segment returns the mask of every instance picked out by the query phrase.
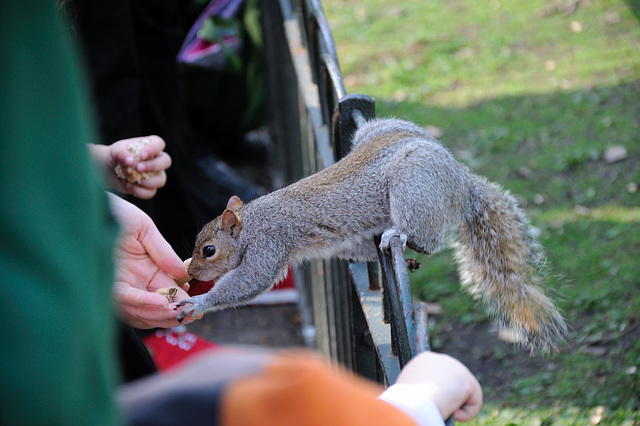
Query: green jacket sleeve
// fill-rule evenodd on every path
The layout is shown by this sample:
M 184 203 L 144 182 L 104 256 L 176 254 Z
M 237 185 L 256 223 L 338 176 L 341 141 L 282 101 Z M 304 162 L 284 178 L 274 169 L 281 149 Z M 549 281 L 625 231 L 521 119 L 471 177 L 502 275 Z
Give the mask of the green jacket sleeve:
M 0 1 L 0 190 L 0 272 L 2 307 L 0 311 L 0 424 L 117 424 L 119 419 L 112 396 L 118 380 L 115 352 L 115 318 L 112 313 L 111 286 L 113 273 L 112 253 L 117 227 L 108 210 L 107 200 L 87 152 L 86 143 L 95 141 L 88 105 L 71 39 L 53 0 Z

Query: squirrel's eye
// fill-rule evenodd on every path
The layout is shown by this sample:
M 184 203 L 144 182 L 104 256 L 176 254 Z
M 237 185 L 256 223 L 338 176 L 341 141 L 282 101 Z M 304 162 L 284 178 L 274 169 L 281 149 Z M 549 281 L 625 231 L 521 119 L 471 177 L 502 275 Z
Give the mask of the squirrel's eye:
M 215 246 L 211 245 L 207 245 L 202 249 L 202 253 L 204 258 L 208 258 L 214 255 L 216 252 Z

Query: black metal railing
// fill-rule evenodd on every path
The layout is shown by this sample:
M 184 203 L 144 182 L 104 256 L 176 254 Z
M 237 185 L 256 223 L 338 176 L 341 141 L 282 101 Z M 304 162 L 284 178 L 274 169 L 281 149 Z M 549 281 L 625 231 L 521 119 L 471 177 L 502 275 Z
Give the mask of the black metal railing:
M 283 171 L 280 178 L 283 185 L 325 168 L 349 152 L 352 136 L 362 123 L 375 117 L 375 101 L 369 95 L 347 94 L 343 84 L 333 38 L 319 0 L 262 0 L 261 6 L 264 28 L 271 131 L 276 147 L 274 158 L 277 168 Z M 379 262 L 353 263 L 338 261 L 318 261 L 296 272 L 297 285 L 301 293 L 301 312 L 304 325 L 303 332 L 312 344 L 327 355 L 361 375 L 386 385 L 393 383 L 402 367 L 416 354 L 429 349 L 425 304 L 412 302 L 404 253 L 399 238 L 392 237 L 389 253 L 379 253 Z

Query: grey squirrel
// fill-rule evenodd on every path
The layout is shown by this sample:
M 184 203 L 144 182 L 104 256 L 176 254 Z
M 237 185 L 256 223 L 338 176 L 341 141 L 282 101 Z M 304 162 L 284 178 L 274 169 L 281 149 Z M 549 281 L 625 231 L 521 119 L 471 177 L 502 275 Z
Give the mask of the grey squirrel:
M 204 226 L 197 237 L 189 270 L 190 275 L 201 281 L 216 280 L 215 286 L 207 293 L 181 301 L 176 308 L 184 307 L 178 314 L 177 319 L 240 305 L 270 289 L 286 272 L 288 265 L 316 258 L 339 258 L 357 261 L 378 260 L 373 236 L 381 236 L 380 249 L 388 249 L 391 237 L 397 234 L 410 249 L 427 254 L 437 253 L 445 244 L 445 236 L 451 234 L 462 285 L 474 297 L 483 301 L 489 312 L 518 335 L 521 341 L 533 350 L 555 348 L 568 329 L 563 317 L 541 287 L 541 270 L 546 259 L 541 248 L 529 232 L 529 221 L 512 196 L 498 186 L 472 173 L 455 159 L 452 154 L 425 130 L 412 123 L 395 119 L 367 121 L 354 135 L 351 152 L 338 162 L 317 173 L 245 204 L 237 197 L 232 197 L 222 215 Z

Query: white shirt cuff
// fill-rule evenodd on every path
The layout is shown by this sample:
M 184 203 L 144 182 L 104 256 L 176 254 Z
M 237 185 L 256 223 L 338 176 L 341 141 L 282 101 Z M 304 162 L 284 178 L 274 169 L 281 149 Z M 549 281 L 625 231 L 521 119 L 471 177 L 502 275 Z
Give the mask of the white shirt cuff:
M 416 386 L 404 384 L 394 384 L 385 390 L 378 398 L 397 407 L 414 419 L 417 425 L 424 426 L 444 426 L 444 421 L 435 403 L 416 388 Z

